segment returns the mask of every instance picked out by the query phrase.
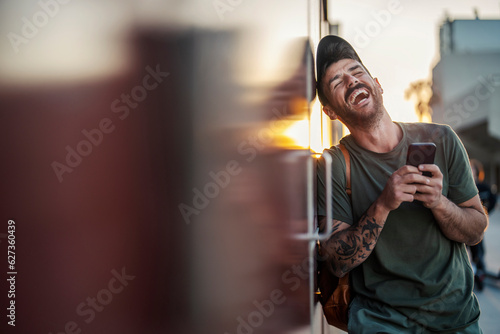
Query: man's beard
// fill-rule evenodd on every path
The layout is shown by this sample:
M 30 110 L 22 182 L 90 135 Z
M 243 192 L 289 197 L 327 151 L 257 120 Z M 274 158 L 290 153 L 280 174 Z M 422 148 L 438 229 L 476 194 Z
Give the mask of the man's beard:
M 359 88 L 364 88 L 368 90 L 373 101 L 373 109 L 366 112 L 360 112 L 350 107 L 350 105 L 345 105 L 337 108 L 335 111 L 341 121 L 349 128 L 351 127 L 356 128 L 362 128 L 367 130 L 375 128 L 378 124 L 383 115 L 382 100 L 381 94 L 377 91 L 374 91 L 367 86 L 363 84 L 359 84 L 351 89 L 353 91 Z M 346 99 L 351 95 L 346 93 Z

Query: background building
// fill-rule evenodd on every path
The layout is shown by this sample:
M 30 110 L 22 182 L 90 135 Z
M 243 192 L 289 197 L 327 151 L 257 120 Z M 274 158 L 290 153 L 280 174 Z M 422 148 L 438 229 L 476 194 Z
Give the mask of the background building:
M 476 16 L 476 20 L 454 20 L 446 19 L 440 28 L 440 59 L 432 71 L 433 78 L 431 106 L 433 110 L 433 121 L 450 125 L 459 135 L 468 151 L 470 157 L 477 159 L 482 162 L 485 168 L 485 181 L 497 187 L 500 177 L 500 29 L 500 20 L 481 20 Z

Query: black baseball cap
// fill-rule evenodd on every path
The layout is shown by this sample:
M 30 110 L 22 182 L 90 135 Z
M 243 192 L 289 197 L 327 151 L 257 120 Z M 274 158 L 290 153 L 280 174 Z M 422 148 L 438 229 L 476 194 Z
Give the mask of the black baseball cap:
M 317 83 L 318 97 L 323 105 L 327 104 L 326 98 L 322 91 L 321 82 L 327 68 L 332 64 L 344 59 L 351 59 L 355 60 L 361 64 L 369 74 L 369 73 L 354 49 L 347 41 L 340 37 L 335 35 L 329 35 L 322 38 L 318 45 L 316 59 Z

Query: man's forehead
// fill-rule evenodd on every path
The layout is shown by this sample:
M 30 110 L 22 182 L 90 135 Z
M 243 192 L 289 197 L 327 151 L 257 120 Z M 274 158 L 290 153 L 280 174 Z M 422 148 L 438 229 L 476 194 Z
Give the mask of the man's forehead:
M 325 77 L 334 75 L 338 72 L 343 70 L 347 71 L 354 68 L 359 67 L 363 68 L 363 66 L 357 61 L 353 59 L 347 58 L 338 61 L 328 66 L 325 72 Z

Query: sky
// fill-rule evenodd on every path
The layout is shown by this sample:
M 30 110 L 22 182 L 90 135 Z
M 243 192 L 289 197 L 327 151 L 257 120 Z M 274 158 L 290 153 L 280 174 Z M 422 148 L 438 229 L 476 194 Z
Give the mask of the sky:
M 395 121 L 418 121 L 414 109 L 414 101 L 404 100 L 404 93 L 411 82 L 424 79 L 429 81 L 432 77 L 432 69 L 439 59 L 439 27 L 447 15 L 452 19 L 475 19 L 475 8 L 480 19 L 500 19 L 500 2 L 496 0 L 480 0 L 476 1 L 456 0 L 423 0 L 419 1 L 401 0 L 329 0 L 329 22 L 340 26 L 339 35 L 347 39 L 355 48 L 366 66 L 374 77 L 378 77 L 384 90 L 384 105 Z

